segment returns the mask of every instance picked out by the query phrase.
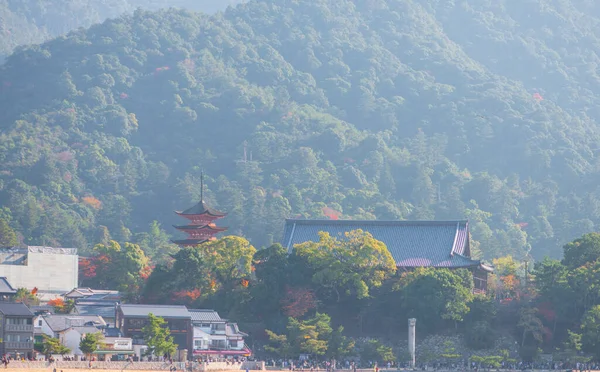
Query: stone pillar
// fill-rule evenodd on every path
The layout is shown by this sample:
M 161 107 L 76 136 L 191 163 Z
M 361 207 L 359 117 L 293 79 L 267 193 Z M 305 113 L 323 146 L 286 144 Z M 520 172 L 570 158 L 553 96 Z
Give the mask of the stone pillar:
M 411 317 L 408 321 L 408 348 L 410 356 L 410 365 L 413 369 L 415 367 L 416 357 L 415 351 L 416 349 L 415 345 L 416 343 L 415 338 L 416 332 L 415 334 L 416 319 Z

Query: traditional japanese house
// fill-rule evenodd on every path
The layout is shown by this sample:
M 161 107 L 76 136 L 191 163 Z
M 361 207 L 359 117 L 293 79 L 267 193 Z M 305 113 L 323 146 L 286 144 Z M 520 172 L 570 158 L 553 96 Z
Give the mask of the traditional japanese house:
M 487 282 L 488 274 L 494 270 L 480 261 L 471 258 L 469 226 L 468 221 L 464 220 L 454 221 L 392 221 L 362 220 L 315 220 L 287 219 L 282 244 L 290 253 L 296 244 L 319 240 L 318 232 L 328 232 L 332 237 L 343 238 L 345 232 L 360 229 L 370 233 L 376 239 L 385 243 L 398 268 L 404 270 L 408 270 L 418 267 L 430 267 L 455 269 L 462 268 L 469 269 L 473 274 L 475 293 L 484 293 L 487 289 Z
M 200 202 L 190 208 L 183 211 L 175 211 L 176 214 L 190 221 L 187 225 L 173 226 L 178 230 L 183 232 L 188 235 L 187 239 L 175 240 L 172 242 L 180 246 L 196 246 L 208 241 L 216 239 L 215 234 L 226 231 L 227 227 L 219 227 L 214 224 L 214 221 L 226 216 L 226 213 L 215 210 L 209 207 L 203 200 L 203 177 L 201 177 L 201 195 Z
M 185 350 L 189 351 L 193 350 L 193 333 L 191 319 L 191 315 L 185 306 L 179 305 L 152 305 L 130 304 L 119 304 L 116 313 L 116 323 L 121 332 L 124 337 L 132 338 L 134 349 L 140 345 L 144 345 L 142 328 L 148 323 L 148 318 L 150 313 L 165 320 L 172 336 L 179 350 Z M 187 356 L 191 359 L 191 351 Z M 179 358 L 183 358 L 183 354 L 179 354 Z

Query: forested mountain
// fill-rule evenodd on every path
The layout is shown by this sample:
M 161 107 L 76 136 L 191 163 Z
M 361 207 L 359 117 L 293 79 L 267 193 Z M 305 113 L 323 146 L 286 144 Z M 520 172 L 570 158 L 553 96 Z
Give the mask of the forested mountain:
M 234 0 L 0 0 L 0 61 L 11 53 L 14 48 L 20 45 L 39 43 L 54 37 L 65 34 L 80 27 L 88 27 L 96 23 L 132 12 L 137 8 L 152 10 L 172 7 L 189 9 L 211 13 L 224 9 L 229 5 L 239 2 Z
M 199 197 L 199 175 L 203 168 L 208 176 L 205 200 L 228 213 L 229 233 L 247 236 L 257 248 L 280 239 L 284 217 L 379 219 L 468 219 L 484 258 L 510 254 L 518 258 L 562 255 L 560 246 L 600 224 L 599 153 L 600 148 L 598 55 L 600 7 L 595 1 L 536 0 L 510 1 L 486 0 L 444 1 L 390 0 L 261 0 L 248 2 L 212 16 L 182 10 L 142 11 L 21 50 L 9 57 L 0 72 L 0 199 L 4 207 L 2 215 L 27 243 L 87 247 L 98 241 L 99 226 L 106 226 L 115 239 L 126 242 L 156 219 L 165 227 L 178 221 L 172 210 L 190 207 Z

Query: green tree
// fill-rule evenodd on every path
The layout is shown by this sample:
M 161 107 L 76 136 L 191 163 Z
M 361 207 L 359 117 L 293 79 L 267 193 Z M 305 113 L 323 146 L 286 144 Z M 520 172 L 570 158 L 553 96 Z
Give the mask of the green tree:
M 582 266 L 586 263 L 596 261 L 600 255 L 600 233 L 589 233 L 567 244 L 563 248 L 564 256 L 562 261 L 564 265 L 572 269 Z
M 368 298 L 371 288 L 381 286 L 383 281 L 395 273 L 396 267 L 395 263 L 385 244 L 373 238 L 371 234 L 358 230 L 345 233 L 342 239 L 333 238 L 327 233 L 319 232 L 319 242 L 305 242 L 294 247 L 294 254 L 306 259 L 308 263 L 314 270 L 312 280 L 317 285 L 332 290 L 339 302 L 342 295 L 353 296 L 359 299 Z
M 328 348 L 326 355 L 330 358 L 335 360 L 339 360 L 345 357 L 352 355 L 354 351 L 355 345 L 355 341 L 347 337 L 343 334 L 344 330 L 344 326 L 340 326 L 332 332 L 329 339 Z
M 284 359 L 296 355 L 286 335 L 277 335 L 272 331 L 267 329 L 265 331 L 269 340 L 267 345 L 265 345 L 265 351 L 272 353 Z
M 89 358 L 93 352 L 102 347 L 103 343 L 104 337 L 102 333 L 98 332 L 99 333 L 88 333 L 84 336 L 80 342 L 79 347 L 82 352 Z
M 42 335 L 43 339 L 43 353 L 47 356 L 54 354 L 58 354 L 63 355 L 68 353 L 72 350 L 61 344 L 60 340 L 58 338 L 54 338 L 44 334 Z
M 380 362 L 392 362 L 396 360 L 395 356 L 391 347 L 385 345 L 378 340 L 374 339 L 368 339 L 363 341 L 358 345 L 359 353 L 361 360 L 367 361 Z
M 84 278 L 83 284 L 92 287 L 100 289 L 116 289 L 124 293 L 128 300 L 132 300 L 136 298 L 141 290 L 144 280 L 150 274 L 150 262 L 139 245 L 127 242 L 122 247 L 118 242 L 111 240 L 108 245 L 98 244 L 94 247 L 93 251 L 94 255 L 90 259 L 91 263 L 95 266 L 95 276 Z
M 275 244 L 267 248 L 256 251 L 253 257 L 254 273 L 256 280 L 255 284 L 251 288 L 251 304 L 250 308 L 254 317 L 261 318 L 270 323 L 277 321 L 282 318 L 281 306 L 281 302 L 285 295 L 285 289 L 289 282 L 289 277 L 288 272 L 290 269 L 288 262 L 288 252 L 279 244 Z
M 167 327 L 167 322 L 162 318 L 149 313 L 146 325 L 142 328 L 142 332 L 145 342 L 148 347 L 147 351 L 147 355 L 162 356 L 172 356 L 176 351 L 178 345 L 173 342 L 173 338 L 170 334 L 170 331 Z
M 586 312 L 581 322 L 581 328 L 582 332 L 581 337 L 581 350 L 594 354 L 595 358 L 600 358 L 600 305 L 596 305 Z M 572 347 L 577 347 L 577 336 L 573 336 L 571 341 L 573 342 Z
M 333 331 L 330 324 L 331 318 L 326 314 L 318 313 L 313 317 L 302 321 L 289 317 L 285 335 L 279 335 L 267 329 L 267 334 L 269 338 L 269 344 L 264 349 L 283 357 L 295 357 L 302 353 L 318 356 L 325 355 L 328 350 L 330 340 Z
M 13 229 L 9 225 L 6 220 L 0 218 L 0 247 L 14 247 L 18 245 L 17 235 Z
M 14 297 L 14 301 L 17 302 L 23 303 L 28 306 L 32 306 L 39 305 L 40 301 L 40 300 L 35 293 L 34 295 L 32 292 L 25 288 L 18 288 L 16 293 Z
M 400 308 L 405 311 L 406 317 L 413 317 L 421 319 L 423 326 L 430 330 L 442 327 L 445 321 L 452 321 L 455 325 L 463 320 L 470 310 L 469 305 L 473 300 L 473 284 L 470 272 L 466 270 L 453 270 L 434 268 L 418 268 L 404 275 L 393 285 L 391 297 L 384 301 L 383 306 L 398 299 Z

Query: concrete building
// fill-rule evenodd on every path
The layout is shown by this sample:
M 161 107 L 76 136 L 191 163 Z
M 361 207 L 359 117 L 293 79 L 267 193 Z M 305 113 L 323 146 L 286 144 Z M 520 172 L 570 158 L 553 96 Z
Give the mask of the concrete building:
M 0 302 L 0 355 L 10 354 L 14 357 L 19 356 L 23 356 L 29 358 L 33 356 L 34 347 L 33 326 L 33 319 L 34 315 L 27 306 L 21 303 L 16 303 Z
M 55 248 L 35 246 L 30 246 L 26 248 L 8 248 L 0 249 L 0 277 L 6 277 L 14 288 L 38 289 L 37 295 L 43 301 L 58 297 L 78 286 L 78 259 L 77 248 Z

